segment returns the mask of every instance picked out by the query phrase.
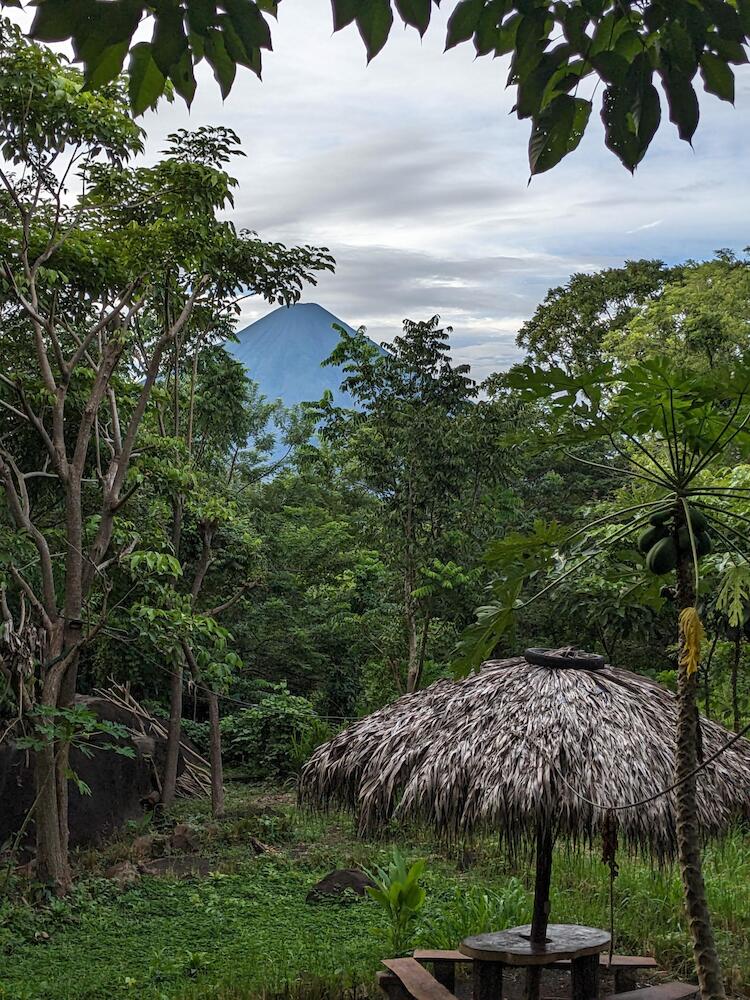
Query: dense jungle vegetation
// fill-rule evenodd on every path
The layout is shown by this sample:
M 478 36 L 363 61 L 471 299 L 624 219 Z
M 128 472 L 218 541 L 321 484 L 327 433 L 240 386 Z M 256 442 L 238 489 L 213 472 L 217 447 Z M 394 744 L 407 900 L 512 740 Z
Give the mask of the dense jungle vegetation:
M 384 350 L 344 330 L 330 361 L 343 366 L 356 409 L 342 410 L 330 396 L 290 409 L 261 395 L 250 374 L 224 351 L 247 295 L 293 304 L 335 263 L 327 248 L 274 244 L 227 221 L 237 186 L 230 169 L 241 142 L 228 127 L 206 126 L 173 134 L 155 165 L 140 166 L 145 134 L 131 116 L 132 83 L 116 76 L 131 37 L 120 39 L 93 90 L 58 56 L 4 21 L 0 65 L 0 492 L 0 740 L 33 759 L 33 798 L 25 822 L 4 846 L 0 916 L 0 998 L 234 996 L 357 989 L 385 953 L 424 943 L 452 945 L 464 933 L 521 922 L 529 910 L 525 868 L 483 842 L 460 856 L 410 830 L 392 832 L 410 860 L 427 856 L 423 895 L 396 935 L 370 899 L 343 910 L 308 909 L 303 894 L 330 866 L 405 864 L 382 845 L 355 842 L 348 818 L 307 819 L 283 795 L 315 748 L 348 722 L 435 681 L 534 646 L 600 650 L 613 662 L 678 690 L 677 770 L 684 784 L 702 759 L 695 706 L 739 735 L 750 717 L 750 584 L 747 500 L 750 489 L 750 259 L 727 249 L 704 261 L 635 260 L 552 288 L 517 336 L 526 361 L 479 384 L 451 357 L 450 332 L 438 316 L 406 318 Z M 158 811 L 96 853 L 70 849 L 69 790 L 88 791 L 71 766 L 71 752 L 124 754 L 122 728 L 98 719 L 75 699 L 114 682 L 124 684 L 168 729 Z M 623 860 L 617 911 L 624 948 L 653 952 L 678 976 L 690 968 L 690 936 L 677 873 Z M 705 876 L 723 974 L 713 962 L 714 983 L 748 991 L 748 834 L 739 830 L 706 852 Z M 183 881 L 148 876 L 128 888 L 101 879 L 107 862 L 135 856 L 134 838 L 152 825 L 158 839 L 187 817 L 211 874 Z M 555 909 L 561 918 L 607 925 L 607 880 L 595 855 L 567 856 L 561 848 Z M 211 757 L 211 803 L 176 801 L 180 733 Z M 573 149 L 586 122 L 571 122 L 540 171 Z M 281 797 L 276 806 L 258 805 L 248 783 L 263 783 Z M 652 134 L 631 136 L 630 166 L 644 154 Z M 678 807 L 678 824 L 696 810 L 694 789 Z M 682 863 L 688 906 L 697 887 Z M 225 800 L 223 768 L 235 779 Z

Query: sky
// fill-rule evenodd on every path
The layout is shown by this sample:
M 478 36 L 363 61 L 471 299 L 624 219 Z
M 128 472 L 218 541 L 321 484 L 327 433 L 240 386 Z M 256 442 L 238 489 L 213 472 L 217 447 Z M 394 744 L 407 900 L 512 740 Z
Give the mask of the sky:
M 657 257 L 669 262 L 710 257 L 718 247 L 740 250 L 750 243 L 747 164 L 750 160 L 750 72 L 738 73 L 736 108 L 708 96 L 702 99 L 702 119 L 691 150 L 666 118 L 644 162 L 632 177 L 605 148 L 596 104 L 589 129 L 577 151 L 550 172 L 528 181 L 527 148 L 529 123 L 512 116 L 513 93 L 505 89 L 505 60 L 475 59 L 471 43 L 443 53 L 447 10 L 436 15 L 425 37 L 395 24 L 386 47 L 369 65 L 355 25 L 333 35 L 329 0 L 283 0 L 273 32 L 274 52 L 266 54 L 262 83 L 240 68 L 231 94 L 223 103 L 209 67 L 199 66 L 197 95 L 189 112 L 179 100 L 144 116 L 150 158 L 159 152 L 169 131 L 209 124 L 228 125 L 238 133 L 246 156 L 232 163 L 239 182 L 232 219 L 270 240 L 328 246 L 337 261 L 336 273 L 304 292 L 303 301 L 316 301 L 353 326 L 365 325 L 372 339 L 386 342 L 399 333 L 404 318 L 420 320 L 436 314 L 450 327 L 454 360 L 469 363 L 477 379 L 504 368 L 520 356 L 514 337 L 549 287 L 563 283 L 573 272 L 593 270 L 641 257 Z M 267 302 L 249 300 L 241 326 L 270 311 Z

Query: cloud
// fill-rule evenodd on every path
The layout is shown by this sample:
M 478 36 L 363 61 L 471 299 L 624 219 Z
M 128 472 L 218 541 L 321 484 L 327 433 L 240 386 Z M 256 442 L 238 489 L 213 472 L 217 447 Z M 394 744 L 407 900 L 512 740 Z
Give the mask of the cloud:
M 199 91 L 190 114 L 178 102 L 146 117 L 150 157 L 156 154 L 169 130 L 215 123 L 229 125 L 240 134 L 247 157 L 232 165 L 240 181 L 233 219 L 268 238 L 330 246 L 338 271 L 304 293 L 354 325 L 364 323 L 376 339 L 390 339 L 399 332 L 404 317 L 419 319 L 438 313 L 453 327 L 454 357 L 471 364 L 477 377 L 509 364 L 518 356 L 514 335 L 550 286 L 564 282 L 572 272 L 616 265 L 629 258 L 656 257 L 669 261 L 705 257 L 721 246 L 740 248 L 750 242 L 750 222 L 745 165 L 750 157 L 750 71 L 738 68 L 736 110 L 710 97 L 701 101 L 702 120 L 691 151 L 667 120 L 633 178 L 605 148 L 597 113 L 579 149 L 554 170 L 527 183 L 528 124 L 509 114 L 515 96 L 504 88 L 507 60 L 475 59 L 470 45 L 443 52 L 447 6 L 421 42 L 416 32 L 395 29 L 384 51 L 367 67 L 363 46 L 354 26 L 332 35 L 329 0 L 284 0 L 274 32 L 274 52 L 266 55 L 263 84 L 241 70 L 231 94 L 223 105 L 209 70 L 199 67 Z M 255 318 L 270 307 L 252 302 L 242 319 Z
M 659 219 L 642 225 L 630 230 L 625 231 L 628 236 L 629 235 L 651 229 L 661 225 L 663 220 Z

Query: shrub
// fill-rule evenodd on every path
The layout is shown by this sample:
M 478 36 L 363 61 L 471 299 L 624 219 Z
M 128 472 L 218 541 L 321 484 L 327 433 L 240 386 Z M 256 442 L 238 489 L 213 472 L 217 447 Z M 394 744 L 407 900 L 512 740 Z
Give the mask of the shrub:
M 307 699 L 290 693 L 283 682 L 272 693 L 262 697 L 257 705 L 224 718 L 221 724 L 225 760 L 228 765 L 244 767 L 253 778 L 271 779 L 288 777 L 298 771 L 300 748 L 312 733 L 319 729 L 321 721 Z
M 207 756 L 209 752 L 210 731 L 208 722 L 199 722 L 183 718 L 181 724 L 182 732 L 193 744 L 200 753 Z
M 503 929 L 525 923 L 528 918 L 529 905 L 528 896 L 521 883 L 515 878 L 510 878 L 505 886 L 499 892 L 475 885 L 464 885 L 454 888 L 440 903 L 436 903 L 429 916 L 423 923 L 421 936 L 427 948 L 454 949 L 467 936 Z
M 365 871 L 376 885 L 366 887 L 367 894 L 378 903 L 386 915 L 388 922 L 388 940 L 390 949 L 397 954 L 402 954 L 410 947 L 418 915 L 426 900 L 426 893 L 420 881 L 425 872 L 426 862 L 421 858 L 409 866 L 400 851 L 394 846 L 388 868 L 377 867 L 371 871 Z

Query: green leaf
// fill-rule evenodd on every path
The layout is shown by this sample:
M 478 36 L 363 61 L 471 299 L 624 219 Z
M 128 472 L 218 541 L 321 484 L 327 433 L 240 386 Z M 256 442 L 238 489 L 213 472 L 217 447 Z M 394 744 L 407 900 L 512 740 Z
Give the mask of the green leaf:
M 700 68 L 705 90 L 733 104 L 735 97 L 735 80 L 733 71 L 724 60 L 709 52 L 705 52 L 701 55 Z
M 120 70 L 134 33 L 143 14 L 143 4 L 137 0 L 112 0 L 112 2 L 94 5 L 85 21 L 80 21 L 72 35 L 73 48 L 76 59 L 84 63 L 88 75 L 92 77 L 103 60 L 111 66 L 112 54 L 106 52 L 111 46 L 122 45 L 122 54 L 117 72 Z M 99 85 L 109 82 L 105 72 L 101 72 Z
M 260 48 L 253 49 L 248 53 L 243 42 L 237 33 L 228 15 L 221 15 L 219 19 L 220 27 L 227 52 L 234 63 L 249 67 L 259 78 L 261 74 L 261 57 Z
M 202 36 L 206 36 L 211 28 L 215 27 L 217 19 L 217 12 L 215 0 L 187 0 L 187 19 L 190 30 Z
M 236 73 L 236 65 L 227 51 L 222 33 L 215 29 L 210 29 L 205 42 L 205 50 L 206 58 L 212 68 L 224 99 L 228 96 L 234 81 Z
M 130 104 L 135 115 L 139 115 L 149 108 L 155 108 L 159 98 L 164 92 L 166 78 L 157 65 L 153 57 L 150 43 L 142 42 L 135 45 L 131 52 L 128 74 L 128 84 Z
M 529 146 L 529 163 L 532 176 L 544 172 L 552 168 L 577 147 L 581 140 L 589 120 L 592 106 L 591 101 L 567 95 L 559 95 L 534 120 Z
M 38 41 L 47 42 L 54 42 L 63 41 L 71 38 L 79 23 L 84 22 L 94 14 L 94 5 L 93 0 L 83 0 L 73 5 L 67 0 L 41 0 L 36 9 L 36 13 L 29 33 L 30 37 Z
M 432 0 L 395 0 L 397 9 L 399 14 L 405 23 L 416 28 L 422 37 L 429 26 L 431 12 Z
M 269 25 L 253 0 L 224 0 L 224 5 L 227 15 L 243 45 L 249 57 L 254 49 L 271 49 L 272 45 Z
M 745 34 L 750 34 L 750 0 L 736 0 L 738 15 L 741 20 Z
M 565 5 L 562 11 L 562 25 L 565 36 L 569 43 L 575 46 L 580 53 L 586 52 L 589 42 L 586 30 L 589 20 L 587 13 L 580 5 Z
M 605 144 L 632 173 L 643 158 L 658 128 L 661 118 L 661 106 L 658 92 L 651 81 L 651 70 L 647 57 L 643 54 L 633 64 L 624 85 L 607 88 L 604 94 L 601 115 L 605 130 Z
M 356 22 L 367 51 L 368 63 L 374 58 L 386 43 L 393 21 L 393 17 L 390 0 L 361 0 L 357 9 Z
M 485 7 L 486 0 L 460 0 L 450 17 L 448 23 L 445 49 L 447 50 L 471 38 L 479 25 L 480 18 Z
M 129 46 L 129 40 L 124 40 L 108 46 L 102 50 L 97 60 L 88 64 L 84 87 L 92 89 L 101 87 L 115 79 L 121 73 L 123 65 Z
M 699 119 L 699 109 L 698 100 L 690 79 L 682 74 L 663 68 L 660 73 L 666 94 L 670 111 L 670 119 L 677 127 L 680 138 L 686 141 L 691 141 L 697 127 Z
M 181 9 L 173 8 L 163 8 L 155 16 L 155 26 L 151 44 L 152 56 L 162 74 L 166 77 L 170 77 L 174 67 L 178 64 L 183 54 L 188 48 Z
M 332 5 L 334 25 L 334 31 L 338 31 L 350 24 L 354 21 L 357 14 L 359 4 L 359 0 L 332 0 Z
M 608 84 L 621 85 L 625 83 L 630 67 L 628 61 L 620 54 L 611 50 L 605 50 L 592 57 L 591 61 L 598 75 Z
M 179 60 L 173 67 L 169 76 L 178 94 L 183 97 L 188 107 L 191 105 L 196 89 L 196 83 L 193 70 L 193 62 L 190 50 L 186 47 Z

